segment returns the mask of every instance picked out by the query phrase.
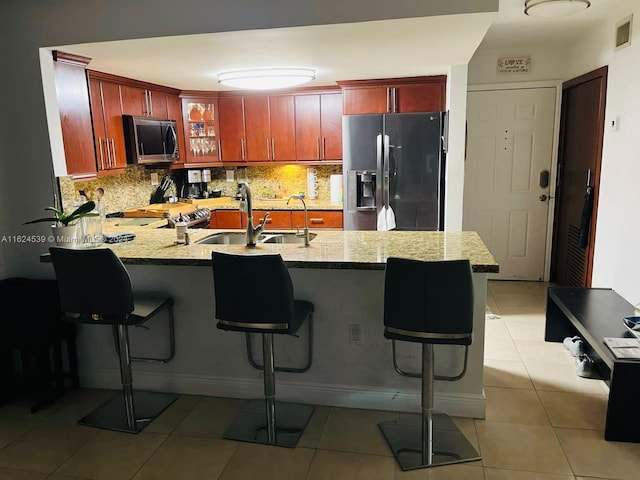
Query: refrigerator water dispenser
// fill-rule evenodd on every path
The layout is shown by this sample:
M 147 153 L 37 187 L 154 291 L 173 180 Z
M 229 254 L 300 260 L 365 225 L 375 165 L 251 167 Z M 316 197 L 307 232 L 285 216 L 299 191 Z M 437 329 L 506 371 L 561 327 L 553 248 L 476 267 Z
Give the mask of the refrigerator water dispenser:
M 357 210 L 376 210 L 376 181 L 377 173 L 374 171 L 363 170 L 361 171 L 349 171 L 348 173 L 349 191 L 357 193 L 349 198 L 352 203 L 350 207 Z

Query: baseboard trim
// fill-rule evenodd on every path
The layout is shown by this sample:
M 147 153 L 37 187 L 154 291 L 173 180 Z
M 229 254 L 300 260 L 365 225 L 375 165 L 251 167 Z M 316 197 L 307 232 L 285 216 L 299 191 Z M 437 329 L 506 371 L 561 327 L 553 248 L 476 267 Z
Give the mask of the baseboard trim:
M 367 409 L 409 412 L 420 412 L 421 397 L 419 392 L 395 390 L 389 388 L 335 385 L 278 381 L 277 386 L 277 397 L 291 401 L 320 405 Z M 192 375 L 161 374 L 149 372 L 137 372 L 134 377 L 134 389 L 159 391 L 195 395 L 237 398 L 257 398 L 263 395 L 263 383 L 261 379 L 239 379 L 235 378 Z M 436 411 L 455 416 L 473 418 L 485 418 L 486 400 L 484 394 L 471 394 L 448 392 L 435 394 L 433 407 Z M 80 371 L 81 385 L 90 388 L 102 388 L 117 389 L 121 388 L 119 371 L 108 370 Z

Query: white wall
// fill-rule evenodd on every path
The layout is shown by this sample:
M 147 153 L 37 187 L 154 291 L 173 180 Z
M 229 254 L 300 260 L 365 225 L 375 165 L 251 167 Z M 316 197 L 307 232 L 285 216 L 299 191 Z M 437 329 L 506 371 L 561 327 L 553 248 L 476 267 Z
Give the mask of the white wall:
M 524 47 L 500 48 L 485 48 L 481 45 L 474 55 L 469 63 L 469 84 L 474 85 L 504 83 L 527 82 L 550 80 L 556 80 L 566 78 L 568 48 L 556 45 L 531 45 Z M 530 74 L 497 74 L 497 64 L 499 57 L 530 56 L 531 60 Z
M 449 114 L 449 133 L 446 172 L 445 213 L 444 225 L 446 231 L 462 231 L 464 176 L 466 126 L 466 98 L 468 71 L 466 65 L 454 65 L 450 66 L 447 78 L 447 110 Z

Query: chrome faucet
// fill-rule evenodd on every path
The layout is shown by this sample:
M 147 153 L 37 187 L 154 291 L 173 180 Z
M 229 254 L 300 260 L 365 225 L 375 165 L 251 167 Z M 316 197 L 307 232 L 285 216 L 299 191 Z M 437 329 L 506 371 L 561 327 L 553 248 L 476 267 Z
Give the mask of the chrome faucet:
M 250 189 L 247 183 L 241 183 L 240 186 L 241 202 L 240 207 L 240 211 L 246 211 L 247 215 L 246 246 L 255 246 L 257 241 L 263 230 L 268 217 L 269 217 L 269 212 L 266 213 L 258 226 L 254 228 L 253 221 L 252 202 Z
M 310 242 L 309 236 L 309 232 L 307 214 L 307 207 L 303 196 L 299 195 L 294 195 L 289 197 L 287 204 L 288 206 L 291 199 L 297 199 L 301 201 L 303 205 L 304 211 L 304 233 L 303 233 L 305 241 L 304 244 L 305 246 L 309 246 Z

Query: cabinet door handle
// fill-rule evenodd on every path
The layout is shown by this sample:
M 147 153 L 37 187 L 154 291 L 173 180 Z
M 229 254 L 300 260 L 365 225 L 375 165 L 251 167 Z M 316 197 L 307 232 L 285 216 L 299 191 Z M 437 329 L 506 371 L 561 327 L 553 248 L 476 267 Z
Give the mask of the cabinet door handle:
M 322 218 L 310 218 L 309 221 L 313 224 L 319 224 L 324 223 L 324 218 L 320 217 Z
M 266 138 L 266 159 L 269 160 L 270 150 L 269 146 L 270 147 L 269 143 L 270 143 L 268 138 Z
M 241 160 L 245 161 L 245 154 L 244 139 L 241 139 Z
M 326 138 L 324 137 L 322 137 L 322 159 L 326 159 Z
M 111 168 L 111 157 L 109 140 L 108 137 L 105 141 L 107 156 L 107 168 Z
M 221 143 L 221 139 L 219 139 L 217 140 L 218 144 L 218 158 L 221 162 L 222 160 L 222 156 Z
M 101 170 L 105 170 L 105 167 L 103 149 L 102 144 L 103 140 L 100 136 L 98 139 L 99 147 L 99 154 L 101 166 Z
M 110 139 L 110 140 L 112 148 L 111 149 L 112 153 L 113 165 L 114 168 L 117 167 L 117 160 L 115 148 L 115 142 L 113 138 Z
M 319 136 L 317 139 L 317 158 L 320 159 L 321 157 L 321 140 Z
M 147 91 L 146 90 L 147 94 L 148 107 L 149 116 L 153 116 L 153 110 L 152 97 L 151 99 L 152 92 L 148 90 Z
M 396 87 L 392 87 L 392 111 L 393 113 L 397 113 L 398 112 L 397 107 L 397 89 Z
M 272 137 L 271 142 L 272 160 L 276 160 L 275 151 L 275 139 L 273 138 Z
M 143 112 L 144 117 L 145 116 L 149 116 L 149 104 L 148 99 L 147 92 L 145 89 L 143 92 L 144 103 Z
M 391 113 L 390 101 L 391 89 L 390 87 L 387 87 L 386 105 L 386 109 L 387 113 Z

